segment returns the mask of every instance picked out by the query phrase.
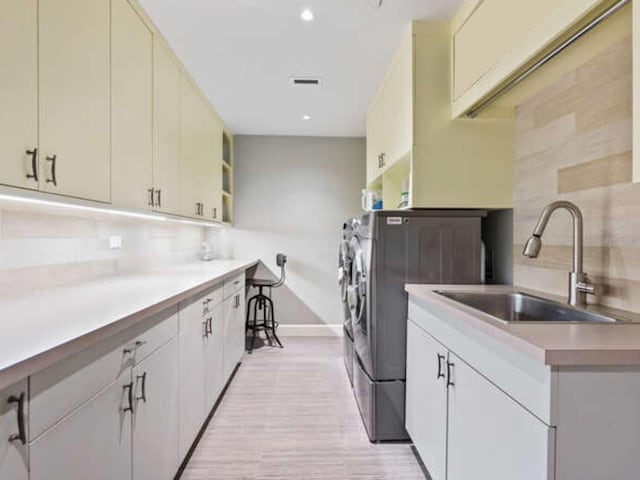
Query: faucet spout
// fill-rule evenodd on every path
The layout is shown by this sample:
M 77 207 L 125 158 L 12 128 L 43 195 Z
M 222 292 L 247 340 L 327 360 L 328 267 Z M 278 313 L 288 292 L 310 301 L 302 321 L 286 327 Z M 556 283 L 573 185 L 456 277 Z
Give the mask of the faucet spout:
M 555 211 L 559 209 L 565 209 L 571 214 L 573 222 L 573 267 L 569 277 L 569 303 L 573 305 L 586 305 L 586 293 L 594 294 L 595 286 L 589 280 L 587 274 L 583 272 L 583 217 L 579 208 L 573 203 L 566 201 L 556 201 L 547 205 L 543 210 L 533 231 L 532 236 L 527 241 L 523 250 L 523 255 L 530 258 L 537 258 L 542 245 L 541 240 L 550 218 Z

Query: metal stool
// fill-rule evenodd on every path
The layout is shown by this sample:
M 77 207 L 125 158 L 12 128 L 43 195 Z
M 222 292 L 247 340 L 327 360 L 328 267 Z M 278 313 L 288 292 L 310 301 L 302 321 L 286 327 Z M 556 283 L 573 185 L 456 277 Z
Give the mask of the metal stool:
M 249 299 L 247 306 L 246 331 L 251 330 L 252 334 L 248 353 L 251 354 L 254 347 L 256 332 L 260 330 L 264 330 L 270 346 L 273 346 L 271 334 L 280 348 L 284 347 L 277 336 L 276 331 L 278 323 L 275 319 L 273 302 L 270 296 L 273 288 L 277 288 L 283 285 L 285 281 L 285 266 L 287 259 L 286 255 L 279 253 L 276 257 L 276 262 L 281 270 L 280 279 L 276 280 L 249 278 L 246 283 L 248 287 L 253 287 L 258 288 L 258 293 Z M 264 288 L 269 288 L 269 295 L 264 294 Z M 261 319 L 258 318 L 258 311 L 262 312 Z M 250 314 L 253 310 L 253 316 Z

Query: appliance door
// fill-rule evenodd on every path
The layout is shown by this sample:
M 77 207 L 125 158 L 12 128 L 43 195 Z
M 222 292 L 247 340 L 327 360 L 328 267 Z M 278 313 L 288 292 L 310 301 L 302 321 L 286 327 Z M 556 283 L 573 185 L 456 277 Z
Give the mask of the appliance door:
M 372 331 L 368 313 L 370 309 L 369 305 L 371 289 L 369 283 L 369 270 L 372 240 L 355 234 L 351 242 L 353 256 L 352 275 L 351 284 L 348 291 L 348 298 L 353 326 L 354 349 L 368 374 L 373 371 Z
M 353 338 L 353 329 L 350 309 L 348 301 L 348 289 L 351 282 L 351 270 L 352 258 L 349 242 L 343 240 L 340 245 L 338 259 L 338 280 L 340 291 L 341 299 L 343 306 L 343 318 L 344 328 Z

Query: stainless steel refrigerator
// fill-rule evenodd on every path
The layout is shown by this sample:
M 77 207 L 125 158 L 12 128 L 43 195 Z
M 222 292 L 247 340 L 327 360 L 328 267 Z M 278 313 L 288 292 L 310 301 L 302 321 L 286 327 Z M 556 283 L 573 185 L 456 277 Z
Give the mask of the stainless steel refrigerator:
M 403 210 L 399 211 L 378 211 L 365 214 L 355 223 L 350 241 L 351 273 L 347 290 L 347 300 L 352 321 L 354 354 L 353 386 L 360 413 L 371 442 L 409 439 L 404 427 L 406 335 L 408 298 L 403 286 L 407 283 L 432 284 L 472 284 L 481 282 L 481 218 L 487 213 L 482 211 L 442 210 Z

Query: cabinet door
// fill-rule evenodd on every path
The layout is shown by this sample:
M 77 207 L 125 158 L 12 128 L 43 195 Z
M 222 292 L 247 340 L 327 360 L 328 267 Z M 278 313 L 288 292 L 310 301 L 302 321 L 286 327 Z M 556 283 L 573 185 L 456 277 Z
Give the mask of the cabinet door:
M 56 480 L 85 479 L 100 480 L 129 479 L 131 475 L 131 417 L 129 412 L 124 410 L 129 406 L 128 390 L 131 385 L 128 381 L 115 382 L 31 443 L 30 448 L 30 480 Z
M 206 153 L 207 157 L 205 166 L 206 170 L 205 176 L 203 179 L 203 195 L 205 206 L 204 216 L 209 220 L 222 221 L 222 146 L 223 126 L 221 121 L 213 111 L 209 110 L 208 115 L 207 129 L 205 133 L 207 146 Z
M 153 134 L 152 62 L 153 40 L 152 33 L 126 0 L 112 0 L 112 57 L 111 64 L 112 140 L 111 159 L 112 203 L 118 205 L 140 209 L 150 208 L 151 199 L 149 190 L 152 186 L 152 156 Z
M 27 381 L 25 380 L 0 392 L 0 478 L 4 480 L 28 480 L 28 450 L 26 445 L 22 443 L 19 439 L 9 440 L 19 433 L 18 415 L 18 411 L 20 407 L 19 400 L 22 395 L 22 406 L 25 417 L 23 425 L 26 434 L 27 423 L 26 416 L 28 412 L 27 389 Z
M 207 412 L 210 411 L 218 398 L 225 384 L 224 377 L 224 333 L 223 310 L 222 304 L 217 304 L 211 311 L 207 318 L 211 323 L 211 333 L 205 345 L 205 407 Z
M 207 153 L 210 148 L 207 143 L 206 127 L 210 122 L 209 114 L 206 104 L 190 81 L 186 77 L 182 76 L 180 92 L 180 213 L 185 216 L 199 219 L 203 218 L 204 212 L 201 213 L 198 204 L 204 205 L 204 188 L 207 171 L 207 163 L 209 159 Z
M 38 36 L 37 25 L 37 0 L 0 0 L 0 63 L 2 70 L 0 77 L 0 133 L 0 183 L 26 188 L 38 189 L 38 182 L 33 178 L 26 177 L 33 174 L 32 157 L 26 151 L 38 148 L 37 116 L 37 61 L 38 49 L 37 40 Z
M 413 55 L 413 36 L 406 36 L 396 56 L 394 64 L 385 84 L 383 96 L 384 110 L 382 131 L 384 160 L 383 171 L 388 168 L 410 151 L 413 141 Z
M 385 91 L 381 91 L 371 104 L 367 117 L 366 134 L 367 165 L 366 178 L 367 184 L 371 183 L 381 173 L 382 167 L 380 161 L 380 156 L 384 150 L 383 141 L 383 134 L 384 110 L 383 112 L 384 101 L 383 96 Z
M 179 458 L 184 458 L 202 425 L 206 415 L 205 404 L 205 361 L 204 346 L 206 342 L 206 329 L 204 320 L 197 308 L 182 309 L 179 314 L 179 400 L 180 409 L 179 414 Z
M 178 214 L 180 209 L 179 198 L 180 123 L 180 71 L 164 45 L 156 38 L 154 42 L 154 124 L 155 134 L 153 168 L 153 182 L 156 193 L 155 210 L 168 213 Z
M 168 480 L 174 477 L 179 463 L 178 458 L 178 371 L 177 358 L 178 354 L 177 339 L 173 338 L 170 342 L 166 344 L 133 369 L 133 376 L 135 396 L 135 413 L 133 423 L 133 480 Z
M 406 398 L 406 412 L 405 416 L 406 428 L 414 444 L 433 480 L 445 480 L 446 476 L 447 413 L 446 361 L 448 351 L 409 319 L 407 330 Z
M 552 430 L 455 355 L 450 354 L 450 360 L 453 364 L 453 386 L 449 388 L 448 480 L 467 480 L 471 478 L 499 480 L 536 480 L 553 478 L 553 454 L 554 448 Z
M 110 200 L 110 0 L 39 0 L 39 45 L 40 127 L 41 159 L 43 174 L 42 188 L 47 191 L 76 197 L 106 202 Z

